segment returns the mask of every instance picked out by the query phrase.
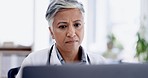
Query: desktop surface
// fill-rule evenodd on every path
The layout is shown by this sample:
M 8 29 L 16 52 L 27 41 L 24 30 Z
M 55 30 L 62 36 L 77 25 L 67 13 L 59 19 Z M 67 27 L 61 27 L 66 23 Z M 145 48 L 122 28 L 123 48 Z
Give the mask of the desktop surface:
M 148 64 L 107 64 L 105 65 L 70 65 L 54 66 L 30 66 L 24 67 L 23 72 L 23 78 L 148 78 Z

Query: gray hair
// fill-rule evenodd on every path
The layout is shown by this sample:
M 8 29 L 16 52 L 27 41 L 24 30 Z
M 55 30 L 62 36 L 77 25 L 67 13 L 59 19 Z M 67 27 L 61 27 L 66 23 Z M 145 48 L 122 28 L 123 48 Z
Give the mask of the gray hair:
M 48 22 L 50 27 L 51 25 L 52 27 L 53 20 L 55 15 L 60 9 L 73 8 L 77 8 L 82 12 L 80 13 L 84 14 L 84 9 L 82 4 L 76 0 L 51 0 L 51 3 L 50 3 L 46 12 L 46 19 Z

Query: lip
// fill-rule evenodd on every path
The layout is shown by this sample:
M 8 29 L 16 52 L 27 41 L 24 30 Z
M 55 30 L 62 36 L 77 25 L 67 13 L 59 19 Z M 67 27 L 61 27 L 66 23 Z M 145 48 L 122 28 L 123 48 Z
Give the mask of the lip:
M 74 43 L 79 41 L 77 40 L 69 40 L 64 43 Z

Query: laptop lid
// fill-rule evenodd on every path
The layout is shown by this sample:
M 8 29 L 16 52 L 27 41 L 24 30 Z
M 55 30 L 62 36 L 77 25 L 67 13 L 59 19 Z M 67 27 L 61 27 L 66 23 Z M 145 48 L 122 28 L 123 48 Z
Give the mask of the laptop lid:
M 30 66 L 24 67 L 23 72 L 23 78 L 148 78 L 148 64 L 108 64 L 106 65 L 71 65 L 55 66 Z

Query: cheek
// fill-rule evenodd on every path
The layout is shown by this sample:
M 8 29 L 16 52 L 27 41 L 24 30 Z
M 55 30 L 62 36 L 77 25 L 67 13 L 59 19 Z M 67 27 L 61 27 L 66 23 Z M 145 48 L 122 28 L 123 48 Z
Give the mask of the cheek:
M 77 34 L 78 34 L 79 38 L 82 40 L 84 36 L 84 30 L 82 29 L 80 30 L 79 30 Z
M 81 34 L 85 35 L 84 34 L 84 27 L 80 30 Z
M 55 30 L 54 35 L 56 42 L 60 42 L 64 40 L 65 38 L 65 32 L 57 31 L 56 32 Z
M 84 37 L 84 32 L 85 31 L 81 32 L 82 40 Z

